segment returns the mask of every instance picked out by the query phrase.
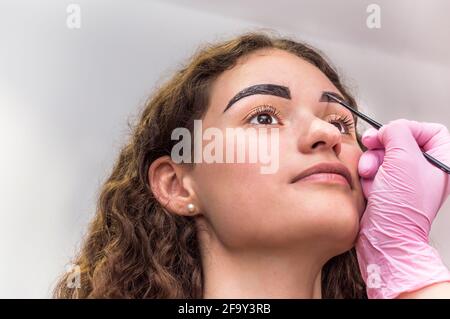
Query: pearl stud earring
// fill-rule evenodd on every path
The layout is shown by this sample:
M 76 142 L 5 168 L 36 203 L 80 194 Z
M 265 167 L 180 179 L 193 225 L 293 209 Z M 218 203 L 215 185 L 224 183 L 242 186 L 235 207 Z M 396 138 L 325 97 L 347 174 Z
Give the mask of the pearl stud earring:
M 188 212 L 189 211 L 191 213 L 193 213 L 195 211 L 195 207 L 194 204 L 190 203 L 187 205 Z

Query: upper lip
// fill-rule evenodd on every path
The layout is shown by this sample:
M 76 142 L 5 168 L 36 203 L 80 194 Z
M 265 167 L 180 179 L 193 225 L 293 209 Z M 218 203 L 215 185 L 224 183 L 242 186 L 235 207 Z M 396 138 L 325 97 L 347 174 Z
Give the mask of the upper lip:
M 351 187 L 353 185 L 352 181 L 352 177 L 350 171 L 343 164 L 336 162 L 330 163 L 324 162 L 312 166 L 306 169 L 292 179 L 291 183 L 294 183 L 303 178 L 313 174 L 322 173 L 330 173 L 339 174 L 345 177 Z

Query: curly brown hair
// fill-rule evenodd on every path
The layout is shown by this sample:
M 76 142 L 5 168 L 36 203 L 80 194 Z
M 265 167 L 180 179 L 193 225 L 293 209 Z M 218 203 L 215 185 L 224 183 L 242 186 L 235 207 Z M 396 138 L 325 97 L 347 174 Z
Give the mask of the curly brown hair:
M 203 279 L 200 254 L 196 228 L 193 217 L 170 214 L 153 196 L 148 179 L 148 170 L 151 163 L 158 158 L 170 154 L 175 141 L 170 138 L 174 128 L 185 127 L 192 132 L 194 119 L 201 118 L 207 109 L 211 85 L 221 73 L 233 67 L 239 58 L 261 49 L 279 49 L 292 53 L 314 65 L 324 73 L 352 105 L 356 106 L 355 100 L 342 84 L 337 73 L 321 52 L 307 44 L 266 32 L 252 31 L 217 44 L 207 44 L 196 52 L 189 62 L 151 96 L 140 114 L 137 124 L 133 127 L 130 141 L 123 147 L 110 175 L 100 190 L 95 216 L 91 222 L 80 251 L 73 261 L 80 269 L 80 287 L 72 288 L 67 285 L 70 274 L 64 273 L 54 289 L 54 298 L 203 298 Z M 329 260 L 322 269 L 322 298 L 367 298 L 365 286 L 360 273 L 354 248 Z M 365 151 L 365 146 L 361 143 L 361 135 L 357 132 L 358 145 Z

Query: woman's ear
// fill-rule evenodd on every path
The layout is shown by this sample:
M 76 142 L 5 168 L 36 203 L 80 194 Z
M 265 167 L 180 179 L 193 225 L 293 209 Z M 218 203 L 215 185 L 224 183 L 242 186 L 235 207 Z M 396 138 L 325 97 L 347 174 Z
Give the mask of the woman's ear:
M 187 168 L 179 164 L 173 162 L 170 156 L 164 156 L 153 161 L 148 170 L 148 181 L 154 196 L 162 206 L 172 213 L 185 216 L 193 216 L 199 214 L 198 205 L 196 198 L 195 193 L 190 180 L 190 176 L 186 175 Z

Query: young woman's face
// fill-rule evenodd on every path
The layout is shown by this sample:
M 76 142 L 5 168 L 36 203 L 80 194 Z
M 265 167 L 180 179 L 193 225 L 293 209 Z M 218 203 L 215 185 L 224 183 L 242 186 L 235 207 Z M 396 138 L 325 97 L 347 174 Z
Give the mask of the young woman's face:
M 236 155 L 233 163 L 197 163 L 191 172 L 195 190 L 199 200 L 198 207 L 215 237 L 227 247 L 235 249 L 278 247 L 283 248 L 304 246 L 339 253 L 351 248 L 358 231 L 359 218 L 366 206 L 357 171 L 357 164 L 362 152 L 357 142 L 354 126 L 349 128 L 342 118 L 353 120 L 351 112 L 338 104 L 321 100 L 324 90 L 343 95 L 319 69 L 299 57 L 281 50 L 263 50 L 244 57 L 235 67 L 221 74 L 212 85 L 209 107 L 202 121 L 203 132 L 208 128 L 217 128 L 226 136 L 226 128 L 254 128 L 257 133 L 259 128 L 267 128 L 269 140 L 265 145 L 270 145 L 270 137 L 276 138 L 270 128 L 278 128 L 278 148 L 269 151 L 272 156 L 278 151 L 279 161 L 277 169 L 270 173 L 263 174 L 261 168 L 270 166 L 259 157 L 255 163 L 249 160 L 250 144 L 262 138 L 262 135 L 248 135 L 246 142 L 246 157 L 244 163 L 236 163 Z M 322 162 L 338 162 L 346 166 L 351 173 L 353 185 L 303 181 L 292 183 L 293 178 L 306 169 Z M 259 84 L 274 84 L 286 87 L 290 90 L 290 98 L 268 94 L 254 94 L 241 98 L 224 111 L 230 100 L 241 90 Z M 251 112 L 263 105 L 260 116 Z M 203 140 L 203 148 L 212 141 Z M 223 147 L 223 154 L 226 154 L 226 140 Z

